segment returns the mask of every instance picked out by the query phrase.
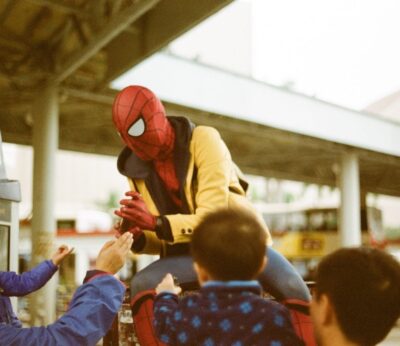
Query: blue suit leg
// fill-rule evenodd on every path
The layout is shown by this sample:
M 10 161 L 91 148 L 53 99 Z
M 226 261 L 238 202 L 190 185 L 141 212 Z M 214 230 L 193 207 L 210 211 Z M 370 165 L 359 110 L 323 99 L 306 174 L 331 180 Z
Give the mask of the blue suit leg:
M 177 256 L 173 257 L 168 257 L 162 258 L 152 263 L 137 273 L 136 273 L 131 282 L 131 297 L 133 297 L 139 292 L 150 289 L 154 289 L 167 273 L 170 273 L 177 278 L 179 283 L 188 283 L 197 282 L 197 277 L 193 267 L 193 261 L 191 256 Z
M 264 289 L 272 295 L 278 300 L 291 299 L 299 299 L 305 301 L 310 301 L 311 297 L 308 288 L 300 275 L 296 271 L 292 264 L 283 256 L 271 247 L 268 247 L 267 252 L 268 263 L 265 270 L 259 275 L 258 279 Z
M 266 268 L 260 275 L 258 279 L 265 290 L 279 300 L 288 299 L 300 299 L 304 301 L 309 301 L 311 297 L 308 289 L 301 276 L 297 273 L 292 264 L 274 249 L 268 248 L 267 257 L 268 255 L 268 263 Z M 189 256 L 178 256 L 163 258 L 152 263 L 137 273 L 133 278 L 131 282 L 131 297 L 142 291 L 149 289 L 154 289 L 168 272 L 177 277 L 179 283 L 189 283 L 197 281 L 197 277 L 193 267 L 193 259 Z

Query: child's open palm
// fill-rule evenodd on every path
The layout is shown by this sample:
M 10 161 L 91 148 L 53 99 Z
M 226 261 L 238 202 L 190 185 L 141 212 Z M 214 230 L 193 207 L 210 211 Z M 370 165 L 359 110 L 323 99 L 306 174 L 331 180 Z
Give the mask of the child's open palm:
M 51 259 L 53 263 L 57 266 L 64 260 L 64 258 L 71 254 L 74 248 L 70 248 L 66 245 L 62 245 L 60 246 L 59 246 L 55 253 L 52 255 Z

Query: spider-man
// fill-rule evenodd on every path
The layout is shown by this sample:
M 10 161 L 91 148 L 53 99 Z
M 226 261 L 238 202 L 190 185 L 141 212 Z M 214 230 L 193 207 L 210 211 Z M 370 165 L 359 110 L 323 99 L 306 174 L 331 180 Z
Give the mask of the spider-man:
M 252 209 L 256 217 L 262 218 L 255 210 L 246 197 L 247 184 L 238 168 L 233 162 L 229 151 L 219 134 L 214 128 L 203 126 L 196 126 L 185 117 L 167 117 L 163 105 L 153 92 L 143 86 L 128 86 L 117 95 L 113 105 L 113 121 L 126 146 L 118 157 L 118 170 L 129 179 L 131 191 L 126 193 L 128 198 L 121 200 L 121 208 L 114 213 L 130 222 L 128 228 L 136 237 L 131 250 L 136 253 L 157 254 L 162 257 L 136 274 L 131 283 L 131 293 L 133 297 L 142 291 L 154 288 L 169 271 L 182 283 L 195 281 L 196 277 L 189 252 L 189 243 L 192 231 L 203 215 L 220 207 L 238 207 Z M 309 301 L 308 288 L 289 262 L 270 247 L 268 253 L 269 263 L 267 269 L 260 275 L 259 280 L 267 291 L 279 299 L 294 298 Z

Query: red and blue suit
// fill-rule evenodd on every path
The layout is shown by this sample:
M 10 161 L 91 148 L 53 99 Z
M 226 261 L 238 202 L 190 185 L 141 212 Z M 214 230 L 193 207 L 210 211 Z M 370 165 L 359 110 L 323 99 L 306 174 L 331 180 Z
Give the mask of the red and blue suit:
M 143 303 L 146 290 L 154 289 L 168 271 L 175 276 L 181 284 L 196 282 L 192 259 L 189 253 L 189 244 L 192 232 L 203 216 L 219 207 L 228 207 L 232 206 L 255 210 L 246 197 L 246 184 L 240 171 L 233 161 L 229 151 L 216 129 L 205 126 L 197 126 L 184 117 L 167 117 L 162 103 L 154 93 L 147 88 L 133 85 L 125 88 L 116 95 L 112 111 L 114 125 L 126 146 L 122 151 L 118 159 L 118 170 L 128 178 L 131 190 L 126 193 L 127 198 L 121 200 L 121 208 L 114 213 L 123 219 L 121 231 L 129 231 L 135 235 L 132 250 L 136 253 L 159 254 L 161 258 L 140 271 L 131 280 L 131 293 L 134 300 L 134 311 L 137 311 L 136 326 L 148 317 L 146 337 L 152 334 L 151 321 L 151 306 L 145 307 Z M 288 261 L 270 247 L 268 251 L 269 262 L 267 269 L 258 278 L 263 288 L 280 300 L 292 298 L 308 301 L 310 297 L 307 287 L 299 275 Z M 260 214 L 254 211 L 255 217 L 261 218 Z M 144 307 L 138 308 L 141 303 Z
M 192 232 L 203 216 L 217 208 L 232 206 L 255 210 L 246 196 L 246 184 L 240 171 L 233 162 L 229 151 L 216 129 L 205 126 L 196 126 L 185 117 L 168 117 L 160 100 L 150 89 L 136 85 L 126 87 L 117 94 L 112 109 L 113 122 L 126 147 L 122 151 L 118 159 L 118 170 L 127 177 L 131 188 L 126 194 L 128 198 L 121 200 L 121 208 L 114 213 L 124 219 L 128 220 L 126 229 L 135 234 L 132 249 L 135 253 L 159 254 L 161 259 L 151 264 L 136 274 L 131 283 L 131 292 L 133 296 L 144 290 L 155 288 L 168 271 L 177 277 L 180 283 L 197 281 L 188 247 Z M 288 261 L 270 247 L 268 251 L 269 263 L 266 269 L 258 279 L 264 288 L 278 299 L 293 298 L 308 301 L 310 297 L 307 287 L 299 275 Z M 254 210 L 255 217 L 262 217 Z

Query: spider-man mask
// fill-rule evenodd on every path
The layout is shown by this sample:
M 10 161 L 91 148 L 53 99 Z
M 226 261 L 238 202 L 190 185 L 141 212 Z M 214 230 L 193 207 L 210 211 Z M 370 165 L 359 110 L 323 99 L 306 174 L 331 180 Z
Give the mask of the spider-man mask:
M 172 127 L 166 117 L 165 110 L 161 102 L 153 92 L 146 88 L 141 86 L 128 86 L 118 93 L 114 101 L 112 113 L 114 123 L 125 144 L 142 160 L 147 160 L 164 159 L 172 152 L 174 141 L 174 132 Z

